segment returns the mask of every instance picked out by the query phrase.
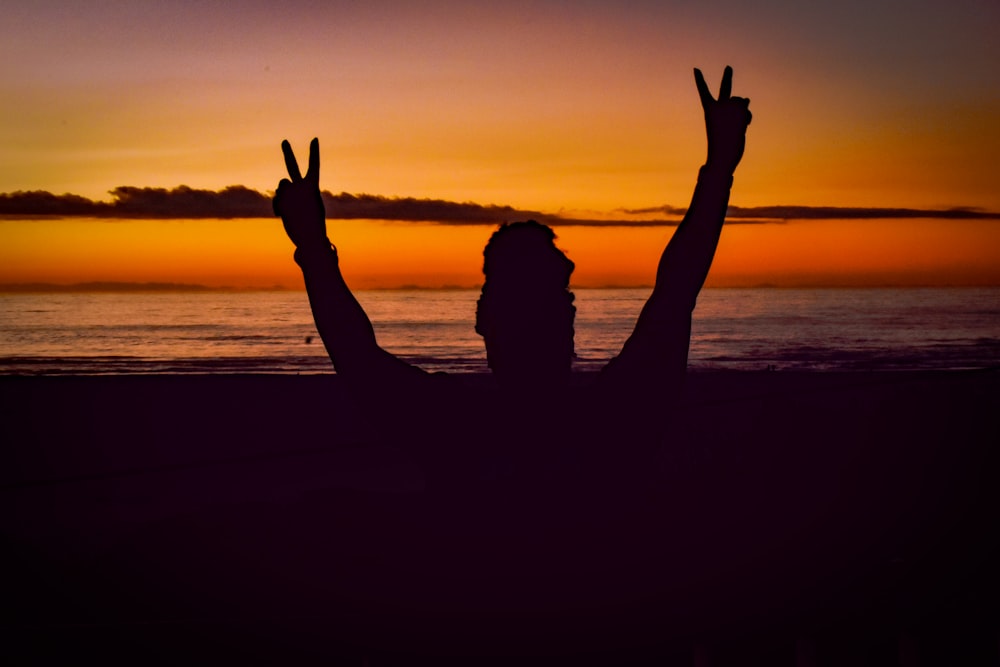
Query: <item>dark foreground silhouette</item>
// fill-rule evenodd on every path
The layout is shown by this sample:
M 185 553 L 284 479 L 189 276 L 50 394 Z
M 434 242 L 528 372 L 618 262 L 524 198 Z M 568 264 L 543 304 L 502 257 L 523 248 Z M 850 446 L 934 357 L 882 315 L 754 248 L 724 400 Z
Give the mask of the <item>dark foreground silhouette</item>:
M 573 493 L 553 496 L 524 527 L 477 510 L 475 522 L 458 522 L 473 506 L 453 505 L 435 522 L 423 474 L 404 440 L 396 446 L 383 440 L 366 416 L 352 407 L 352 392 L 338 376 L 0 377 L 0 521 L 5 561 L 1 626 L 12 664 L 68 664 L 87 657 L 126 664 L 243 663 L 407 664 L 442 655 L 459 664 L 491 664 L 491 658 L 543 655 L 542 664 L 693 664 L 693 648 L 741 664 L 792 664 L 797 645 L 812 647 L 821 664 L 898 664 L 899 644 L 915 647 L 922 664 L 993 665 L 997 656 L 998 461 L 1000 377 L 995 371 L 962 373 L 802 374 L 782 372 L 690 374 L 651 512 L 633 514 L 640 492 L 606 478 L 595 490 L 602 504 L 569 505 Z M 581 456 L 599 458 L 618 442 L 597 434 L 578 443 Z M 489 377 L 469 378 L 470 393 L 496 394 Z M 322 447 L 304 446 L 317 431 L 328 434 Z

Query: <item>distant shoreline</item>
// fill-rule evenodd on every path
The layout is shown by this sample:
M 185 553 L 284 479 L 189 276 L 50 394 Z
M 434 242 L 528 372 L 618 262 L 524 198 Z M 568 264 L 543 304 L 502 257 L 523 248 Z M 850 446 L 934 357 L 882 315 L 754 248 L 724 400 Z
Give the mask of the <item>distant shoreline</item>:
M 135 293 L 248 292 L 304 292 L 304 287 L 290 287 L 278 284 L 269 286 L 212 286 L 194 283 L 162 282 L 89 281 L 74 283 L 31 282 L 27 283 L 0 283 L 0 294 L 100 293 Z M 995 289 L 1000 287 L 995 284 L 897 284 L 892 283 L 863 285 L 843 284 L 793 284 L 758 283 L 745 285 L 707 285 L 705 289 L 768 289 L 793 290 L 924 289 Z M 480 285 L 461 286 L 457 285 L 424 286 L 412 284 L 405 284 L 396 286 L 364 288 L 356 290 L 361 292 L 376 291 L 455 291 L 480 290 Z M 651 284 L 623 285 L 610 284 L 594 286 L 570 286 L 575 290 L 653 289 Z
M 199 284 L 168 282 L 136 282 L 94 281 L 66 284 L 42 282 L 0 284 L 0 293 L 71 293 L 116 292 L 208 292 L 231 291 L 294 291 L 293 289 L 278 285 L 256 288 L 224 286 L 216 287 Z

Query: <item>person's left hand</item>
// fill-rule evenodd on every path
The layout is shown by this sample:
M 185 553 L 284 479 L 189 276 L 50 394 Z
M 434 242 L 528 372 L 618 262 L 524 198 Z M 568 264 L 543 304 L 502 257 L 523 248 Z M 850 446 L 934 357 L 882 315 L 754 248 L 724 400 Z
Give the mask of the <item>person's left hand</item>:
M 731 96 L 733 71 L 728 65 L 724 71 L 718 98 L 713 97 L 701 71 L 695 67 L 694 71 L 696 84 L 704 112 L 708 142 L 708 151 L 707 166 L 725 171 L 730 174 L 735 170 L 744 153 L 746 132 L 752 118 L 747 98 Z
M 325 210 L 319 187 L 319 149 L 318 138 L 311 141 L 307 173 L 302 176 L 290 144 L 287 140 L 282 142 L 282 149 L 289 178 L 280 180 L 273 202 L 274 213 L 282 219 L 285 231 L 297 248 L 309 247 L 319 245 L 329 247 L 325 224 Z

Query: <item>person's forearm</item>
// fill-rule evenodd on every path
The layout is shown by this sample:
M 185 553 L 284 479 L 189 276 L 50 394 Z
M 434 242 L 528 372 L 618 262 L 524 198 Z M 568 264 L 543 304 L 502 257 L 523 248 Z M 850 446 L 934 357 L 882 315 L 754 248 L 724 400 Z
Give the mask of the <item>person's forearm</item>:
M 363 369 L 366 360 L 379 351 L 372 325 L 365 312 L 348 287 L 341 273 L 336 249 L 330 244 L 296 249 L 294 259 L 302 270 L 310 303 L 316 326 L 334 366 L 338 373 L 350 373 L 355 365 Z
M 655 287 L 656 298 L 668 302 L 671 310 L 678 309 L 691 312 L 711 266 L 725 220 L 733 178 L 731 170 L 707 164 L 700 169 L 697 183 L 690 206 L 663 253 L 658 266 Z

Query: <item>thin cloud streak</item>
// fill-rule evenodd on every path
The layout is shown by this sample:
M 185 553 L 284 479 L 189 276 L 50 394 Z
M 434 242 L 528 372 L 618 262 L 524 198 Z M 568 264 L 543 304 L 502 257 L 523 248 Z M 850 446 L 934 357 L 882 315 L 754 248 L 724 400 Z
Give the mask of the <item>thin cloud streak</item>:
M 111 190 L 111 202 L 96 201 L 74 194 L 57 195 L 46 191 L 22 191 L 0 194 L 0 217 L 85 217 L 115 219 L 143 219 L 274 218 L 270 195 L 241 186 L 230 186 L 218 191 L 179 186 L 174 189 L 121 186 Z M 667 205 L 646 208 L 620 209 L 608 217 L 574 217 L 506 206 L 366 194 L 332 193 L 325 190 L 322 194 L 329 219 L 369 219 L 454 225 L 494 225 L 521 220 L 533 219 L 551 226 L 624 227 L 645 227 L 676 226 L 685 212 L 684 208 Z M 778 224 L 798 220 L 881 219 L 925 218 L 963 220 L 979 219 L 1000 220 L 1000 213 L 973 208 L 928 209 L 904 208 L 781 206 L 742 207 L 730 206 L 727 215 L 728 224 Z
M 750 207 L 730 206 L 727 211 L 727 219 L 756 219 L 762 222 L 783 222 L 797 220 L 874 219 L 932 218 L 937 219 L 1000 219 L 1000 212 L 987 211 L 974 207 L 957 207 L 946 209 L 926 209 L 891 207 L 844 207 L 822 206 L 770 206 Z M 647 215 L 657 213 L 663 213 L 673 215 L 684 215 L 684 209 L 666 205 L 661 207 L 634 209 L 621 209 L 625 213 L 636 215 Z

